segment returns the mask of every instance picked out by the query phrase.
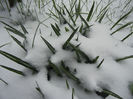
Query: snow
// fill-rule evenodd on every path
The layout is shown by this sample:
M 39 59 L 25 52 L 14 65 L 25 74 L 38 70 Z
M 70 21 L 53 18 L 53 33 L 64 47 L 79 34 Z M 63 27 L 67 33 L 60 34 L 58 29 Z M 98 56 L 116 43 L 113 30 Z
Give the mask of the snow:
M 29 71 L 20 65 L 15 63 L 1 55 L 0 56 L 0 64 L 14 68 L 22 71 L 28 75 L 26 77 L 22 77 L 16 74 L 6 70 L 0 67 L 0 77 L 9 83 L 9 85 L 6 85 L 2 82 L 0 82 L 0 99 L 43 99 L 40 94 L 35 88 L 37 87 L 36 82 L 37 82 L 46 99 L 72 99 L 72 88 L 76 89 L 75 90 L 74 99 L 103 99 L 94 93 L 88 93 L 84 92 L 83 88 L 86 88 L 92 91 L 100 91 L 104 88 L 107 88 L 112 91 L 116 93 L 125 99 L 132 99 L 133 97 L 129 91 L 128 87 L 129 83 L 133 81 L 132 74 L 133 76 L 133 59 L 128 59 L 121 62 L 116 62 L 115 59 L 131 55 L 133 55 L 133 46 L 132 39 L 133 41 L 133 36 L 132 36 L 122 43 L 120 40 L 127 35 L 125 32 L 130 32 L 129 28 L 121 31 L 112 36 L 110 35 L 113 30 L 110 30 L 111 24 L 106 23 L 107 20 L 103 20 L 106 22 L 98 23 L 92 20 L 91 24 L 92 24 L 91 28 L 86 37 L 82 35 L 78 32 L 74 35 L 73 39 L 70 42 L 75 45 L 80 44 L 79 48 L 88 55 L 90 59 L 94 59 L 97 55 L 99 57 L 98 61 L 94 64 L 87 64 L 83 62 L 79 63 L 76 60 L 76 55 L 74 52 L 67 50 L 63 50 L 62 46 L 72 33 L 71 28 L 67 33 L 64 28 L 69 26 L 67 25 L 59 25 L 61 32 L 60 30 L 61 35 L 59 37 L 55 34 L 50 25 L 55 23 L 59 24 L 54 20 L 50 18 L 46 15 L 42 15 L 45 13 L 39 11 L 38 7 L 32 2 L 30 10 L 36 9 L 39 19 L 39 21 L 45 20 L 43 25 L 42 23 L 37 31 L 38 19 L 33 21 L 31 16 L 29 16 L 24 20 L 22 20 L 22 16 L 17 11 L 14 6 L 11 12 L 11 16 L 10 18 L 7 11 L 0 11 L 0 16 L 5 16 L 14 20 L 18 23 L 23 23 L 29 33 L 30 34 L 26 34 L 26 40 L 24 40 L 19 37 L 15 35 L 14 36 L 24 43 L 26 50 L 27 48 L 27 53 L 14 42 L 10 37 L 5 29 L 3 24 L 0 24 L 0 45 L 10 42 L 9 44 L 1 48 L 0 49 L 10 53 L 34 65 L 40 71 L 38 74 L 34 75 Z M 73 80 L 69 79 L 65 76 L 61 78 L 57 76 L 52 72 L 52 76 L 50 81 L 47 80 L 47 72 L 46 67 L 48 64 L 48 60 L 55 64 L 59 67 L 60 62 L 63 60 L 68 67 L 73 71 L 76 67 L 77 73 L 74 75 L 81 80 L 81 84 L 78 86 Z M 115 8 L 118 7 L 115 12 L 114 16 L 113 21 L 116 22 L 121 14 L 120 12 L 124 5 L 123 5 L 126 0 L 116 0 L 110 7 L 110 11 Z M 48 47 L 41 38 L 41 36 L 43 37 L 55 48 L 56 52 L 55 54 L 52 54 Z M 22 31 L 19 26 L 16 25 L 7 19 L 0 18 L 3 21 L 8 23 L 19 30 Z M 51 3 L 45 7 L 44 12 L 48 12 L 51 7 Z M 36 30 L 37 30 L 34 46 L 32 49 L 33 38 Z M 132 20 L 131 18 L 133 14 L 131 14 L 126 20 L 127 23 Z M 66 84 L 66 80 L 67 78 L 70 88 L 68 91 Z M 77 23 L 79 27 L 82 24 L 80 19 L 78 19 L 76 25 Z M 104 58 L 104 62 L 102 63 L 100 68 L 97 68 L 98 64 L 103 60 Z M 110 96 L 105 99 L 117 99 L 111 96 Z M 85 11 L 90 8 L 83 7 L 83 11 Z M 33 12 L 33 16 L 36 17 L 35 11 Z M 107 1 L 100 5 L 106 5 Z M 125 12 L 132 6 L 133 2 L 131 4 L 127 10 Z M 26 10 L 25 8 L 24 13 L 27 14 Z M 22 1 L 26 4 L 26 0 Z M 92 0 L 88 3 L 92 4 Z M 74 40 L 78 37 L 78 41 Z M 87 15 L 82 15 L 85 17 Z

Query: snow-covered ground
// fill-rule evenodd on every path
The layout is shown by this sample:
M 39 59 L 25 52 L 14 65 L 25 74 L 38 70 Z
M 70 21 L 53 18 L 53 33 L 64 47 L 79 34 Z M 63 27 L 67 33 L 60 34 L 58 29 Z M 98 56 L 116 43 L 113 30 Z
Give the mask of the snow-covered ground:
M 122 25 L 126 24 L 128 22 L 132 22 L 133 12 L 125 19 L 120 22 L 121 23 L 111 30 L 110 29 L 111 27 L 117 20 L 131 9 L 133 5 L 133 1 L 131 1 L 129 5 L 125 8 L 126 3 L 131 0 L 108 0 L 105 1 L 95 0 L 95 5 L 101 2 L 97 11 L 97 15 L 100 10 L 100 8 L 106 6 L 109 2 L 113 1 L 109 6 L 109 12 L 108 10 L 109 19 L 106 15 L 101 24 L 95 21 L 97 16 L 94 15 L 93 19 L 87 24 L 92 25 L 88 31 L 86 36 L 81 35 L 80 31 L 76 33 L 70 42 L 75 46 L 80 44 L 79 49 L 81 49 L 90 59 L 94 59 L 95 57 L 100 56 L 95 64 L 86 63 L 81 56 L 81 63 L 77 62 L 77 55 L 75 51 L 62 49 L 63 45 L 73 32 L 67 24 L 60 24 L 58 20 L 54 17 L 50 18 L 47 13 L 50 13 L 49 8 L 54 12 L 52 1 L 53 0 L 49 0 L 43 4 L 49 4 L 42 8 L 40 10 L 37 4 L 33 3 L 37 0 L 31 0 L 30 11 L 31 9 L 32 14 L 27 15 L 27 8 L 24 8 L 24 15 L 22 15 L 18 11 L 15 7 L 11 9 L 10 16 L 7 9 L 3 10 L 0 10 L 0 21 L 3 21 L 9 24 L 15 28 L 23 32 L 19 25 L 16 25 L 16 22 L 24 25 L 28 32 L 25 40 L 22 38 L 10 32 L 10 34 L 17 38 L 17 39 L 23 43 L 27 51 L 26 53 L 10 36 L 5 28 L 4 24 L 0 23 L 0 46 L 4 44 L 9 43 L 5 46 L 0 48 L 2 50 L 18 57 L 26 61 L 36 67 L 40 72 L 34 75 L 33 76 L 31 71 L 20 65 L 1 55 L 0 56 L 0 65 L 8 66 L 9 67 L 23 71 L 26 75 L 26 77 L 17 74 L 7 70 L 3 68 L 0 68 L 0 78 L 9 83 L 7 85 L 0 81 L 0 99 L 63 99 L 72 99 L 72 91 L 74 87 L 74 99 L 103 99 L 94 92 L 96 91 L 101 91 L 105 88 L 119 95 L 124 99 L 133 99 L 129 89 L 129 85 L 133 80 L 132 76 L 133 74 L 133 59 L 131 58 L 118 62 L 115 60 L 123 57 L 133 55 L 133 37 L 132 35 L 123 42 L 121 40 L 126 36 L 131 33 L 133 28 L 132 24 L 126 28 L 119 31 L 113 35 L 109 35 L 114 31 Z M 51 79 L 49 82 L 47 78 L 47 72 L 48 60 L 55 64 L 60 68 L 61 61 L 64 61 L 65 65 L 69 67 L 70 71 L 80 80 L 80 84 L 75 83 L 72 79 L 69 79 L 62 71 L 63 77 L 58 77 L 55 72 L 51 72 Z M 82 13 L 88 13 L 94 0 L 81 0 L 81 4 L 84 5 L 82 9 Z M 56 25 L 53 23 L 57 23 L 60 29 L 60 36 L 56 35 L 51 26 L 51 24 Z M 47 40 L 55 49 L 56 53 L 54 55 L 49 49 L 41 37 Z M 80 27 L 84 23 L 79 17 L 76 22 L 76 26 L 73 28 Z M 35 89 L 39 86 L 41 90 L 44 96 L 44 97 Z M 68 8 L 70 4 L 69 4 L 68 0 L 62 0 Z M 69 16 L 66 15 L 65 17 L 69 22 L 70 24 L 74 24 L 70 21 Z M 23 2 L 26 4 L 30 4 L 30 0 L 24 0 Z M 105 99 L 117 99 L 110 95 Z M 101 64 L 100 68 L 97 68 L 98 64 L 104 59 L 103 63 Z M 35 42 L 33 47 L 33 39 L 36 32 Z M 85 92 L 84 88 L 88 89 L 93 92 Z M 82 14 L 83 17 L 86 18 L 88 14 Z M 66 79 L 69 84 L 69 89 L 67 88 Z M 60 2 L 60 0 L 56 0 L 57 5 Z M 70 29 L 66 32 L 65 28 Z M 40 24 L 41 20 L 44 24 Z M 25 19 L 25 15 L 27 16 Z M 85 3 L 83 2 L 88 1 Z

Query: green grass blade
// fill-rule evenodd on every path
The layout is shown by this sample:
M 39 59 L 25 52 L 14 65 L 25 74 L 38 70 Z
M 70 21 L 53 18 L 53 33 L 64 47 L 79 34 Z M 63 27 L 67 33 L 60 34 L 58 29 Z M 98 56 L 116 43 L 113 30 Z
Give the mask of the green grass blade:
M 111 28 L 111 30 L 123 19 L 129 15 L 133 10 L 133 7 L 129 12 L 122 16 Z
M 63 5 L 65 8 L 71 20 L 76 27 L 76 24 L 74 20 L 69 11 L 65 5 L 64 3 Z
M 70 89 L 68 81 L 66 79 L 66 83 L 67 89 Z
M 43 99 L 45 99 L 45 96 L 42 91 L 38 83 L 36 82 L 37 87 L 36 88 L 36 89 L 41 95 Z
M 35 73 L 39 71 L 38 70 L 30 64 L 28 62 L 24 61 L 21 59 L 15 56 L 4 51 L 0 50 L 0 54 L 15 62 L 29 69 L 34 71 Z
M 13 40 L 25 51 L 27 52 L 27 51 L 21 42 L 13 36 L 11 35 L 10 35 Z
M 98 68 L 100 68 L 103 62 L 104 62 L 104 58 L 99 64 L 97 67 Z
M 24 38 L 26 38 L 26 36 L 22 33 L 16 29 L 2 21 L 0 21 L 2 23 L 8 27 L 5 27 L 6 29 L 21 37 Z
M 63 49 L 65 49 L 69 43 L 70 41 L 76 33 L 78 29 L 77 27 L 66 41 L 63 46 Z
M 80 15 L 81 20 L 84 22 L 88 29 L 90 27 L 85 19 Z
M 103 93 L 110 95 L 119 99 L 124 99 L 121 97 L 117 94 L 111 91 L 103 89 Z
M 55 23 L 56 28 L 59 32 L 60 30 L 59 26 Z
M 116 62 L 118 62 L 128 59 L 133 58 L 133 55 L 129 55 L 131 56 L 124 56 L 126 57 L 116 59 Z
M 133 95 L 133 83 L 131 83 L 130 85 L 129 83 L 129 87 L 128 85 L 130 93 Z
M 53 25 L 51 23 L 51 26 L 57 36 L 61 36 L 60 35 L 59 29 L 58 29 Z
M 75 91 L 73 87 L 72 89 L 72 99 L 74 99 L 74 95 Z
M 6 30 L 11 32 L 25 39 L 27 37 L 25 35 L 20 32 L 21 31 L 10 29 L 12 28 L 5 27 Z
M 80 64 L 81 60 L 80 55 L 77 49 L 73 44 L 69 43 L 71 47 L 72 47 L 76 54 L 77 58 L 77 62 L 79 62 Z
M 108 8 L 101 16 L 98 22 L 101 23 L 106 14 L 108 10 Z
M 11 68 L 6 66 L 0 65 L 0 67 L 4 68 L 10 71 L 20 75 L 23 76 L 25 76 L 25 74 L 21 71 Z
M 76 17 L 75 21 L 76 21 L 81 12 L 81 0 L 79 0 L 78 6 L 77 8 L 75 4 L 75 11 L 76 9 L 75 13 L 76 11 Z
M 73 11 L 73 9 L 76 4 L 77 0 L 75 0 L 72 6 L 71 5 L 70 13 L 74 12 Z
M 93 3 L 88 15 L 86 20 L 89 21 L 90 21 L 90 19 L 92 15 L 94 9 L 95 3 L 95 1 L 93 1 Z
M 66 74 L 66 76 L 67 76 L 72 79 L 78 83 L 80 83 L 80 80 L 69 71 L 67 70 L 65 66 L 63 61 L 61 61 L 61 65 L 60 68 L 62 72 Z
M 99 57 L 100 56 L 95 56 L 97 57 L 93 59 L 92 62 L 92 63 L 96 63 Z
M 83 57 L 81 58 L 84 58 L 86 60 L 85 63 L 93 63 L 92 59 L 91 61 L 90 59 L 84 52 L 76 47 L 72 44 L 69 43 L 72 48 L 74 48 L 74 51 L 75 49 L 77 53 L 81 56 Z
M 54 55 L 56 52 L 55 48 L 46 40 L 41 36 L 42 39 L 50 50 Z
M 0 49 L 1 48 L 11 43 L 9 42 L 10 43 L 6 43 L 2 45 L 0 45 Z
M 0 77 L 0 82 L 1 80 L 4 84 L 8 85 L 8 83 L 4 80 L 1 78 Z
M 62 75 L 60 71 L 56 65 L 49 60 L 48 63 L 49 61 L 49 67 L 50 65 L 58 76 L 62 77 Z
M 133 32 L 132 32 L 129 34 L 121 40 L 122 42 L 126 40 L 128 38 L 133 34 Z
M 24 26 L 25 25 L 21 24 L 20 25 L 22 29 L 25 34 L 28 34 L 28 32 Z
M 122 29 L 123 29 L 128 26 L 132 24 L 133 24 L 133 22 L 130 22 L 126 23 L 126 24 L 121 26 L 121 27 L 117 29 L 113 32 L 110 34 L 112 35 L 121 30 Z
M 57 8 L 54 0 L 52 0 L 53 4 L 53 5 L 59 16 L 61 16 L 63 19 L 69 26 L 73 31 L 75 30 L 73 26 L 68 22 L 62 14 L 61 11 L 60 12 Z
M 83 22 L 79 30 L 79 32 L 82 33 L 83 29 Z

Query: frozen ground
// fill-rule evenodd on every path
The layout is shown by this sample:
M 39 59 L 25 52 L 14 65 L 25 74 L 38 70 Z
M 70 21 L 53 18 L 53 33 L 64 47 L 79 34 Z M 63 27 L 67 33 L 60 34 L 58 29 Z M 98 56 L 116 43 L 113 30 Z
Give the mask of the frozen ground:
M 33 3 L 31 3 L 31 8 L 29 9 L 34 9 L 33 15 L 23 19 L 21 18 L 25 16 L 20 15 L 14 7 L 11 11 L 11 17 L 7 14 L 9 14 L 7 10 L 5 11 L 0 10 L 0 21 L 3 21 L 11 25 L 22 32 L 21 27 L 15 24 L 14 20 L 23 23 L 27 30 L 29 34 L 26 34 L 26 40 L 24 40 L 18 36 L 13 35 L 22 42 L 23 42 L 27 51 L 26 52 L 19 46 L 14 42 L 4 27 L 4 25 L 0 22 L 0 46 L 6 43 L 10 43 L 0 49 L 12 54 L 32 64 L 38 68 L 40 72 L 36 75 L 32 75 L 31 71 L 12 61 L 1 55 L 0 56 L 0 65 L 4 65 L 10 67 L 20 70 L 27 74 L 27 76 L 23 77 L 19 75 L 9 71 L 3 68 L 0 68 L 0 78 L 4 79 L 10 85 L 7 85 L 0 81 L 0 99 L 44 99 L 36 89 L 37 85 L 38 84 L 46 99 L 72 99 L 72 89 L 74 88 L 75 92 L 74 95 L 74 99 L 101 99 L 103 98 L 94 93 L 88 93 L 84 92 L 83 88 L 86 88 L 92 91 L 100 91 L 104 88 L 107 88 L 113 92 L 117 93 L 119 95 L 124 99 L 133 99 L 133 97 L 130 92 L 128 87 L 131 82 L 133 82 L 133 77 L 132 79 L 133 71 L 133 60 L 132 58 L 118 62 L 114 60 L 120 58 L 127 56 L 133 55 L 133 36 L 131 36 L 123 42 L 120 41 L 132 31 L 133 27 L 124 29 L 111 36 L 110 34 L 120 26 L 118 25 L 112 30 L 110 30 L 111 27 L 121 16 L 132 8 L 133 2 L 131 2 L 124 10 L 125 3 L 131 0 L 115 0 L 109 8 L 110 17 L 112 21 L 109 21 L 107 17 L 102 23 L 95 22 L 95 16 L 89 24 L 92 24 L 92 26 L 86 37 L 77 32 L 74 36 L 71 41 L 72 44 L 76 45 L 80 44 L 79 48 L 83 51 L 93 60 L 96 56 L 100 56 L 98 60 L 95 64 L 86 64 L 81 58 L 82 62 L 78 63 L 76 59 L 77 58 L 75 53 L 71 51 L 62 49 L 62 46 L 69 37 L 73 31 L 71 29 L 66 33 L 65 27 L 69 28 L 69 26 L 65 24 L 66 25 L 61 25 L 52 18 L 47 18 L 49 17 L 45 13 L 49 12 L 48 9 L 52 9 L 53 10 L 51 1 L 43 10 L 39 10 L 37 6 Z M 53 71 L 52 76 L 50 81 L 47 80 L 47 72 L 46 67 L 48 64 L 48 58 L 50 61 L 58 66 L 62 60 L 63 60 L 68 67 L 73 71 L 76 68 L 77 73 L 74 75 L 81 80 L 81 85 L 79 86 L 72 80 L 65 76 L 62 78 L 58 77 Z M 40 36 L 44 37 L 55 49 L 57 53 L 52 54 Z M 61 35 L 59 37 L 55 34 L 50 25 L 56 23 L 58 23 L 60 30 Z M 88 12 L 91 6 L 87 6 L 92 4 L 93 0 L 89 0 L 83 8 L 83 12 Z M 125 20 L 120 23 L 124 24 L 128 22 L 132 22 L 133 13 L 131 13 Z M 37 33 L 34 44 L 34 47 L 32 48 L 33 37 L 36 30 L 37 30 Z M 79 17 L 76 23 L 77 25 L 75 28 L 79 26 L 80 27 L 82 23 Z M 106 5 L 111 0 L 107 0 L 106 2 L 103 1 L 100 5 L 101 7 Z M 48 19 L 42 23 L 44 23 L 39 26 L 38 31 L 37 28 L 39 24 L 37 20 L 44 21 L 42 20 Z M 97 68 L 98 64 L 104 59 L 103 63 L 102 63 L 100 68 Z M 117 99 L 113 96 L 109 96 L 105 99 Z M 68 91 L 68 89 L 66 85 L 66 78 L 70 87 Z M 70 5 L 67 1 L 66 5 Z M 100 0 L 96 0 L 98 4 L 99 1 Z M 5 16 L 7 18 L 1 18 Z M 78 36 L 78 42 L 76 40 Z M 25 13 L 27 13 L 26 10 L 25 8 Z M 11 18 L 12 20 L 6 19 Z M 82 15 L 85 17 L 87 15 Z M 22 1 L 26 2 L 27 0 Z M 110 14 L 113 13 L 113 15 Z

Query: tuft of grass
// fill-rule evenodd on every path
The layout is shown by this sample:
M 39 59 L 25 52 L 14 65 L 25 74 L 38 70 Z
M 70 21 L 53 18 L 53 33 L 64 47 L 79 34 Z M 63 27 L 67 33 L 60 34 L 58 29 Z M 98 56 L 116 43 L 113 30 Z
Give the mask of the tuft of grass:
M 122 29 L 123 29 L 128 26 L 132 24 L 133 24 L 133 22 L 129 22 L 127 23 L 124 25 L 123 25 L 117 29 L 113 32 L 110 34 L 112 35 L 121 30 Z
M 94 0 L 91 8 L 89 12 L 86 20 L 89 21 L 91 20 L 89 19 L 91 19 L 94 8 L 95 4 L 95 1 Z
M 41 36 L 42 39 L 50 50 L 54 55 L 56 52 L 55 48 L 46 40 Z
M 128 59 L 133 58 L 133 55 L 129 55 L 131 56 L 124 56 L 126 57 L 116 59 L 116 62 L 118 62 Z
M 0 54 L 15 62 L 31 70 L 35 73 L 37 73 L 39 71 L 29 63 L 15 56 L 4 51 L 0 50 Z
M 111 30 L 122 20 L 128 16 L 133 10 L 133 7 L 132 9 L 120 18 L 111 28 Z
M 63 49 L 65 49 L 66 48 L 70 41 L 76 33 L 78 29 L 77 27 L 70 36 L 63 45 Z
M 23 72 L 16 69 L 11 68 L 3 65 L 0 65 L 0 67 L 4 68 L 5 69 L 15 73 L 22 76 L 26 76 L 25 75 Z

